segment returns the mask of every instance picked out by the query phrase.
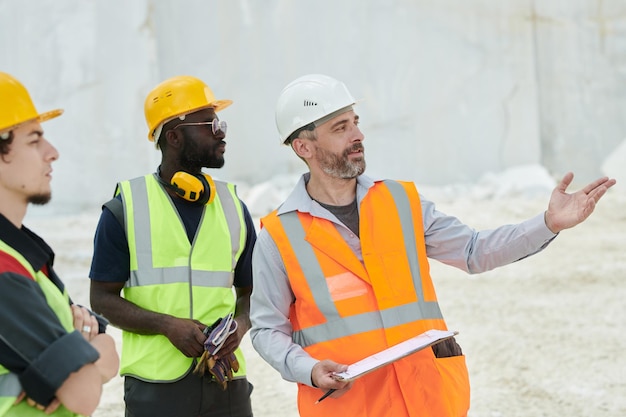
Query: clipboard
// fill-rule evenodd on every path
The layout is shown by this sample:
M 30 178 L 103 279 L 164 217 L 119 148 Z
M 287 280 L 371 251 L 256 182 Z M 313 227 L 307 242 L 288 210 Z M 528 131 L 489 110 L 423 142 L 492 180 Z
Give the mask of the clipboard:
M 346 371 L 333 374 L 334 378 L 341 381 L 351 381 L 416 352 L 450 338 L 458 334 L 458 331 L 445 331 L 432 329 L 412 338 L 383 350 L 350 365 Z

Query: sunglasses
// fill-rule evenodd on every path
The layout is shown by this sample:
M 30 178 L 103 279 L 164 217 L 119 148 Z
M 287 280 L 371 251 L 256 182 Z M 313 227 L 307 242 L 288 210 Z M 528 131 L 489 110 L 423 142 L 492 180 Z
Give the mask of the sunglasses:
M 214 136 L 220 131 L 226 134 L 227 130 L 227 123 L 223 120 L 214 119 L 209 122 L 198 122 L 182 123 L 177 125 L 176 128 L 183 126 L 190 126 L 211 125 L 212 127 L 212 132 Z

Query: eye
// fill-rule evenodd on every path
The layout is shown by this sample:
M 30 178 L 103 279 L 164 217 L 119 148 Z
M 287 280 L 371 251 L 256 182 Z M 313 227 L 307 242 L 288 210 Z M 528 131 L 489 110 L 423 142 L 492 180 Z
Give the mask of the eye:
M 40 143 L 43 137 L 43 133 L 37 132 L 35 132 L 30 135 L 29 134 L 30 138 L 29 144 L 36 145 Z

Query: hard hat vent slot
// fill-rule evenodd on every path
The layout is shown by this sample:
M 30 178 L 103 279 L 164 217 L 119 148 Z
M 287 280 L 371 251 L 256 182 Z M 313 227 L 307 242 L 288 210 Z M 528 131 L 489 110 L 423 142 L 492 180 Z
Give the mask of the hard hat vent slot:
M 304 100 L 304 107 L 315 106 L 319 105 L 318 104 L 317 102 L 306 100 Z
M 158 103 L 162 98 L 164 99 L 172 96 L 172 92 L 171 91 L 167 91 L 161 96 L 157 96 L 153 98 L 153 103 Z

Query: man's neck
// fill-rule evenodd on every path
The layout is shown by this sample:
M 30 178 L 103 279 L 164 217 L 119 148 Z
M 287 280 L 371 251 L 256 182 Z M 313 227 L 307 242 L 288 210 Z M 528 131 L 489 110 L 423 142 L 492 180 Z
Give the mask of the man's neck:
M 7 196 L 0 192 L 0 213 L 5 217 L 18 228 L 18 229 L 22 227 L 23 220 L 26 214 L 28 203 L 26 202 L 17 202 L 13 199 Z
M 306 186 L 307 191 L 311 198 L 322 203 L 335 206 L 345 206 L 351 204 L 354 200 L 356 196 L 356 178 L 348 179 L 343 179 L 333 178 L 325 176 L 321 177 L 312 174 Z

